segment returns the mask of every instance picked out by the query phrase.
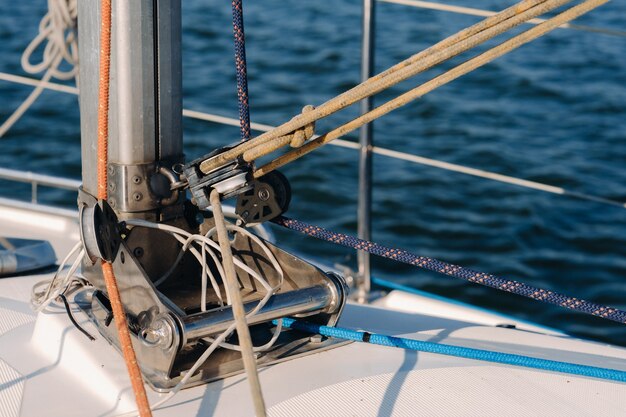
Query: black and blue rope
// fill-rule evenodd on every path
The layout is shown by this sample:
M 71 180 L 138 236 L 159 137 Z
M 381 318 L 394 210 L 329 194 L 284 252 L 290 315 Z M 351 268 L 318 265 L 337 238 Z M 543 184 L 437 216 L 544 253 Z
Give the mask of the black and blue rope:
M 250 126 L 249 103 L 248 89 L 247 66 L 245 47 L 245 37 L 243 17 L 243 7 L 242 0 L 232 0 L 233 29 L 235 50 L 235 57 L 238 97 L 239 106 L 240 126 L 241 137 L 242 141 L 250 140 L 251 134 Z
M 626 311 L 613 308 L 536 287 L 520 282 L 503 278 L 489 274 L 483 273 L 428 257 L 420 256 L 407 251 L 388 247 L 340 233 L 334 232 L 296 220 L 280 216 L 273 220 L 274 223 L 295 231 L 333 243 L 368 252 L 375 255 L 412 265 L 443 274 L 530 298 L 617 322 L 626 324 Z

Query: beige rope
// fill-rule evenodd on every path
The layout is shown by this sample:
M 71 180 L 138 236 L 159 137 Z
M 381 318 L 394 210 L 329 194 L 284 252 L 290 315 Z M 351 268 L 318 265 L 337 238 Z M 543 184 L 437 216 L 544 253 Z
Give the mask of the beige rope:
M 562 24 L 568 22 L 609 1 L 610 0 L 588 0 L 528 30 L 479 55 L 427 82 L 409 91 L 365 114 L 319 137 L 297 149 L 293 150 L 256 170 L 253 176 L 257 178 L 310 152 L 315 149 L 368 123 L 414 100 L 455 79 L 476 69 L 511 51 L 541 36 Z
M 256 415 L 258 417 L 265 417 L 266 413 L 256 362 L 253 351 L 253 347 L 249 330 L 245 316 L 245 312 L 235 269 L 228 233 L 225 224 L 225 220 L 220 201 L 219 193 L 214 188 L 210 195 L 210 200 L 213 211 L 219 244 L 221 249 L 222 257 L 222 262 L 225 274 L 225 281 L 232 304 L 232 309 L 243 360 L 244 366 L 250 387 Z
M 311 138 L 314 134 L 315 122 L 312 122 L 294 132 L 293 137 L 290 143 L 291 147 L 297 148 L 303 145 L 305 141 Z M 302 114 L 307 113 L 313 110 L 314 106 L 310 105 L 306 105 L 302 110 Z
M 365 98 L 376 94 L 448 59 L 472 48 L 526 21 L 566 3 L 572 0 L 524 0 L 519 3 L 464 30 L 413 56 L 332 99 L 309 112 L 298 115 L 288 122 L 269 132 L 265 133 L 202 163 L 199 167 L 204 173 L 208 173 L 222 165 L 235 159 L 245 152 L 291 133 L 310 123 L 328 116 L 353 104 Z M 256 151 L 255 153 L 268 154 L 271 150 L 267 151 Z M 279 147 L 272 147 L 273 151 Z
M 305 141 L 310 139 L 314 136 L 315 130 L 315 121 L 305 126 L 288 135 L 280 137 L 272 141 L 272 145 L 277 149 L 289 145 L 292 147 L 297 148 L 303 145 Z M 244 152 L 243 155 L 244 160 L 248 161 L 252 161 L 268 153 L 267 150 L 260 146 L 258 146 Z M 308 105 L 303 108 L 302 113 L 309 112 L 315 108 L 312 105 Z

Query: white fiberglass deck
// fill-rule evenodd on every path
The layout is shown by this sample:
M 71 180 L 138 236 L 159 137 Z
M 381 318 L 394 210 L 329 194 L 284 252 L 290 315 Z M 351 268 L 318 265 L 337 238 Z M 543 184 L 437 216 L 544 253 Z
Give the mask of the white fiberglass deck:
M 259 375 L 270 416 L 413 416 L 417 415 L 466 416 L 626 416 L 626 384 L 437 355 L 357 343 L 260 369 Z M 74 328 L 63 311 L 35 315 L 29 305 L 30 291 L 34 283 L 52 274 L 0 279 L 0 416 L 115 416 L 133 409 L 134 402 L 122 357 L 97 332 L 82 313 L 76 311 L 76 318 L 97 339 L 92 343 Z M 574 339 L 504 317 L 440 300 L 397 292 L 393 292 L 372 306 L 347 305 L 340 326 L 431 341 L 616 369 L 626 370 L 626 349 Z M 234 377 L 182 391 L 162 409 L 155 412 L 155 416 L 253 416 L 248 387 L 243 376 Z M 79 237 L 74 220 L 59 215 L 37 214 L 29 210 L 10 208 L 0 203 L 0 232 L 4 236 L 49 238 L 61 258 Z M 153 404 L 161 396 L 148 388 L 149 398 Z M 519 330 L 494 326 L 498 324 L 515 324 Z

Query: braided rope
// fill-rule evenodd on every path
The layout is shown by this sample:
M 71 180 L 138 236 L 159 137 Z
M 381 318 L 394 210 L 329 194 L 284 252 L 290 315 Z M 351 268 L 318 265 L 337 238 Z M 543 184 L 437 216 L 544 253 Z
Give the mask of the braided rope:
M 242 0 L 232 0 L 233 29 L 235 50 L 235 57 L 237 84 L 241 137 L 242 141 L 246 141 L 250 139 L 251 135 L 250 122 L 248 89 L 247 66 L 245 47 L 245 37 L 243 17 L 243 7 Z
M 111 49 L 112 9 L 111 0 L 101 0 L 100 54 L 98 109 L 98 135 L 97 150 L 98 154 L 97 171 L 98 184 L 97 191 L 98 199 L 107 201 L 108 197 L 108 142 L 109 128 L 108 124 L 109 108 Z M 110 301 L 119 341 L 138 409 L 140 417 L 151 417 L 152 415 L 143 380 L 132 342 L 124 309 L 112 264 L 102 259 L 101 267 L 106 288 Z
M 609 1 L 610 0 L 587 0 L 528 30 L 519 34 L 457 66 L 413 89 L 354 119 L 307 143 L 301 147 L 293 150 L 260 167 L 255 171 L 254 176 L 258 178 L 273 170 L 293 161 L 312 151 L 373 121 L 392 111 L 397 109 L 454 80 L 485 65 L 490 62 L 545 34 Z M 261 156 L 273 151 L 274 146 L 271 142 L 257 146 L 265 152 L 258 152 Z M 380 81 L 397 76 L 392 75 Z M 564 3 L 570 0 L 558 0 Z M 482 32 L 486 33 L 492 29 Z
M 626 371 L 567 362 L 544 359 L 515 354 L 445 344 L 406 338 L 353 330 L 345 328 L 324 326 L 317 324 L 299 321 L 289 318 L 283 318 L 283 327 L 330 337 L 384 346 L 451 356 L 469 359 L 522 367 L 563 373 L 620 382 L 626 382 Z
M 468 281 L 566 308 L 621 323 L 626 325 L 626 312 L 618 309 L 605 306 L 536 287 L 520 282 L 503 278 L 493 275 L 476 271 L 428 257 L 420 256 L 404 250 L 392 248 L 344 234 L 334 232 L 296 220 L 280 216 L 272 221 L 277 224 L 292 230 L 326 241 L 366 252 L 386 258 Z
M 218 155 L 200 164 L 200 169 L 205 173 L 209 172 L 225 163 L 235 160 L 245 152 L 257 147 L 266 149 L 266 154 L 276 149 L 271 142 L 280 138 L 312 122 L 328 116 L 349 106 L 367 97 L 374 95 L 430 68 L 450 58 L 468 50 L 514 27 L 573 0 L 522 0 L 521 2 L 506 9 L 501 12 L 455 34 L 360 84 L 320 105 L 308 113 L 299 115 L 269 132 L 260 135 L 247 142 Z

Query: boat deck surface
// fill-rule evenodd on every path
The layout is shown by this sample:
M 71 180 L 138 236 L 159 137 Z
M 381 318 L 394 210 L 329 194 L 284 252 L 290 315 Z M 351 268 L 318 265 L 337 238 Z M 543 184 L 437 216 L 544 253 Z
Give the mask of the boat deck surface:
M 626 384 L 590 378 L 359 343 L 350 343 L 327 351 L 262 368 L 259 373 L 269 416 L 594 416 L 626 416 Z M 118 352 L 101 336 L 82 313 L 76 310 L 76 319 L 97 339 L 91 342 L 71 324 L 65 312 L 61 310 L 35 314 L 29 304 L 31 288 L 38 281 L 51 278 L 52 272 L 0 279 L 0 416 L 116 416 L 134 409 L 134 401 L 124 363 Z M 626 349 L 572 338 L 544 328 L 441 299 L 394 291 L 370 305 L 348 304 L 339 326 L 430 341 L 615 369 L 626 371 Z M 253 416 L 248 384 L 242 374 L 181 391 L 166 405 L 154 412 L 154 416 Z M 12 208 L 0 203 L 0 230 L 3 236 L 49 239 L 61 259 L 79 237 L 75 220 L 58 214 L 37 213 L 25 208 Z M 150 402 L 155 403 L 162 395 L 147 387 Z M 497 327 L 501 324 L 513 325 L 517 328 Z

